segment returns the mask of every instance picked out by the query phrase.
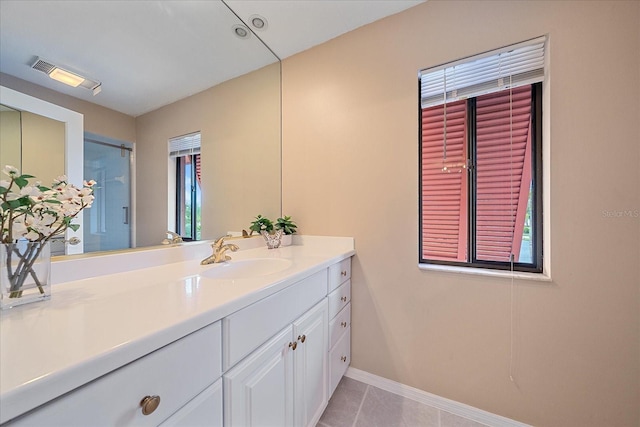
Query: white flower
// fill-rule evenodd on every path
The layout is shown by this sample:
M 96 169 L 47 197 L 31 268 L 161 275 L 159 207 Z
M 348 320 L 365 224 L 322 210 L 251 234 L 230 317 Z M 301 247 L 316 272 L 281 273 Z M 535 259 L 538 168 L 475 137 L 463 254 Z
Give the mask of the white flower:
M 0 195 L 0 228 L 2 232 L 2 242 L 9 243 L 21 238 L 25 238 L 31 241 L 48 241 L 52 236 L 63 234 L 68 227 L 69 221 L 79 214 L 83 209 L 91 206 L 94 200 L 92 187 L 96 184 L 93 180 L 85 181 L 83 188 L 78 188 L 67 182 L 67 176 L 61 175 L 55 179 L 50 189 L 44 191 L 40 189 L 40 182 L 26 184 L 26 178 L 19 174 L 17 169 L 7 165 L 3 170 L 4 174 L 9 176 L 11 180 L 1 180 L 0 185 L 4 190 Z M 8 203 L 20 199 L 20 203 Z M 12 184 L 20 179 L 15 186 Z M 11 235 L 8 234 L 11 227 Z
M 49 213 L 44 213 L 40 219 L 40 224 L 47 226 L 51 226 L 51 224 L 55 223 L 57 219 L 57 217 Z
M 56 199 L 62 202 L 66 202 L 71 203 L 75 202 L 75 201 L 78 196 L 78 190 L 72 187 L 67 187 L 60 191 L 59 193 L 56 197 Z
M 67 176 L 65 175 L 60 175 L 53 180 L 52 186 L 58 186 L 61 184 L 66 184 L 67 182 Z
M 30 241 L 36 241 L 40 236 L 40 234 L 38 232 L 31 230 L 23 236 L 25 238 Z
M 26 196 L 30 196 L 30 197 L 34 196 L 36 197 L 40 195 L 41 191 L 35 186 L 27 185 L 20 190 L 20 195 L 21 197 Z
M 28 231 L 27 225 L 26 225 L 22 219 L 23 218 L 18 218 L 13 222 L 12 227 L 13 234 L 12 238 L 15 239 L 17 235 L 17 237 L 23 237 Z
M 7 201 L 11 201 L 19 199 L 21 197 L 22 197 L 19 193 L 9 192 L 7 193 L 6 194 L 6 199 Z
M 19 175 L 19 170 L 16 168 L 10 165 L 6 165 L 3 170 L 3 173 L 7 175 L 12 177 L 18 175 Z

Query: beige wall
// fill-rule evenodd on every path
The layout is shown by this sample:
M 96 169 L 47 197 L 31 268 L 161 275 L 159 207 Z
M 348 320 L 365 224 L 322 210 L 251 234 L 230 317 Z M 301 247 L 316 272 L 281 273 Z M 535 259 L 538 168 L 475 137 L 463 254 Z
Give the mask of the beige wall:
M 64 174 L 65 168 L 65 123 L 35 114 L 25 111 L 21 112 L 22 131 L 22 154 L 21 171 L 34 176 L 46 186 L 50 185 L 56 177 Z
M 168 153 L 168 142 L 170 138 L 198 131 L 201 131 L 202 190 L 202 239 L 211 239 L 232 231 L 248 230 L 251 220 L 260 213 L 274 220 L 279 216 L 281 207 L 280 188 L 280 67 L 277 63 L 228 81 L 202 92 L 136 118 L 137 134 L 137 156 L 146 160 L 137 164 L 137 242 L 139 246 L 159 243 L 168 227 L 169 200 L 166 185 L 169 180 Z
M 21 128 L 20 111 L 0 111 L 0 168 L 4 168 L 5 165 L 10 165 L 15 167 L 19 167 L 21 163 Z
M 507 417 L 542 426 L 640 426 L 640 217 L 607 216 L 607 212 L 640 210 L 640 2 L 588 1 L 467 2 L 431 1 L 389 18 L 367 26 L 283 61 L 283 210 L 298 221 L 302 234 L 355 235 L 357 252 L 353 272 L 352 366 Z M 551 191 L 550 198 L 552 283 L 515 281 L 513 291 L 513 383 L 510 379 L 511 280 L 418 270 L 417 265 L 418 70 L 545 34 L 550 36 L 550 125 Z M 611 87 L 624 81 L 625 90 Z

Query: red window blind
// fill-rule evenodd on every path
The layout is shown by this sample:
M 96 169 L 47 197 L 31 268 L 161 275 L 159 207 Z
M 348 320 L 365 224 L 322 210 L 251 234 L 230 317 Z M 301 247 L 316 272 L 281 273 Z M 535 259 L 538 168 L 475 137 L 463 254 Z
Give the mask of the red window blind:
M 201 155 L 199 154 L 198 153 L 195 157 L 196 176 L 198 184 L 202 185 L 201 184 Z
M 477 260 L 509 262 L 511 252 L 518 262 L 531 181 L 531 86 L 524 86 L 511 90 L 507 90 L 477 97 L 476 110 L 477 157 L 476 162 L 476 256 Z
M 425 259 L 452 261 L 467 261 L 467 197 L 468 187 L 466 170 L 461 167 L 466 164 L 467 142 L 467 116 L 466 101 L 459 101 L 446 105 L 446 160 L 444 156 L 444 105 L 439 105 L 421 110 L 422 130 L 421 158 L 422 164 L 422 255 Z M 447 170 L 442 170 L 446 166 Z

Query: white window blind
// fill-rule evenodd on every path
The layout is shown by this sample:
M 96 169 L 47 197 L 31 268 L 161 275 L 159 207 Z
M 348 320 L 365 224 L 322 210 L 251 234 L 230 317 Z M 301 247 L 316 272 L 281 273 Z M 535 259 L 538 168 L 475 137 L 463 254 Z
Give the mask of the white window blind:
M 187 155 L 191 155 L 200 154 L 201 138 L 200 131 L 195 133 L 189 134 L 178 137 L 172 138 L 169 141 L 169 153 L 171 158 L 179 157 Z
M 534 39 L 443 65 L 422 70 L 419 73 L 421 92 L 421 107 L 425 108 L 449 102 L 490 93 L 502 90 L 540 82 L 544 80 L 544 69 L 546 36 Z

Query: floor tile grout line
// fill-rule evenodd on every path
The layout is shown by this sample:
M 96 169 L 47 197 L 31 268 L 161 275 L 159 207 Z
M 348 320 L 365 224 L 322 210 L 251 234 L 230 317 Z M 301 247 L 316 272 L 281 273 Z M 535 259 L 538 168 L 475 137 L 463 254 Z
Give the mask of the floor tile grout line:
M 370 385 L 367 385 L 366 389 L 359 407 L 354 420 L 352 427 L 355 427 L 362 409 L 364 402 L 369 391 Z

